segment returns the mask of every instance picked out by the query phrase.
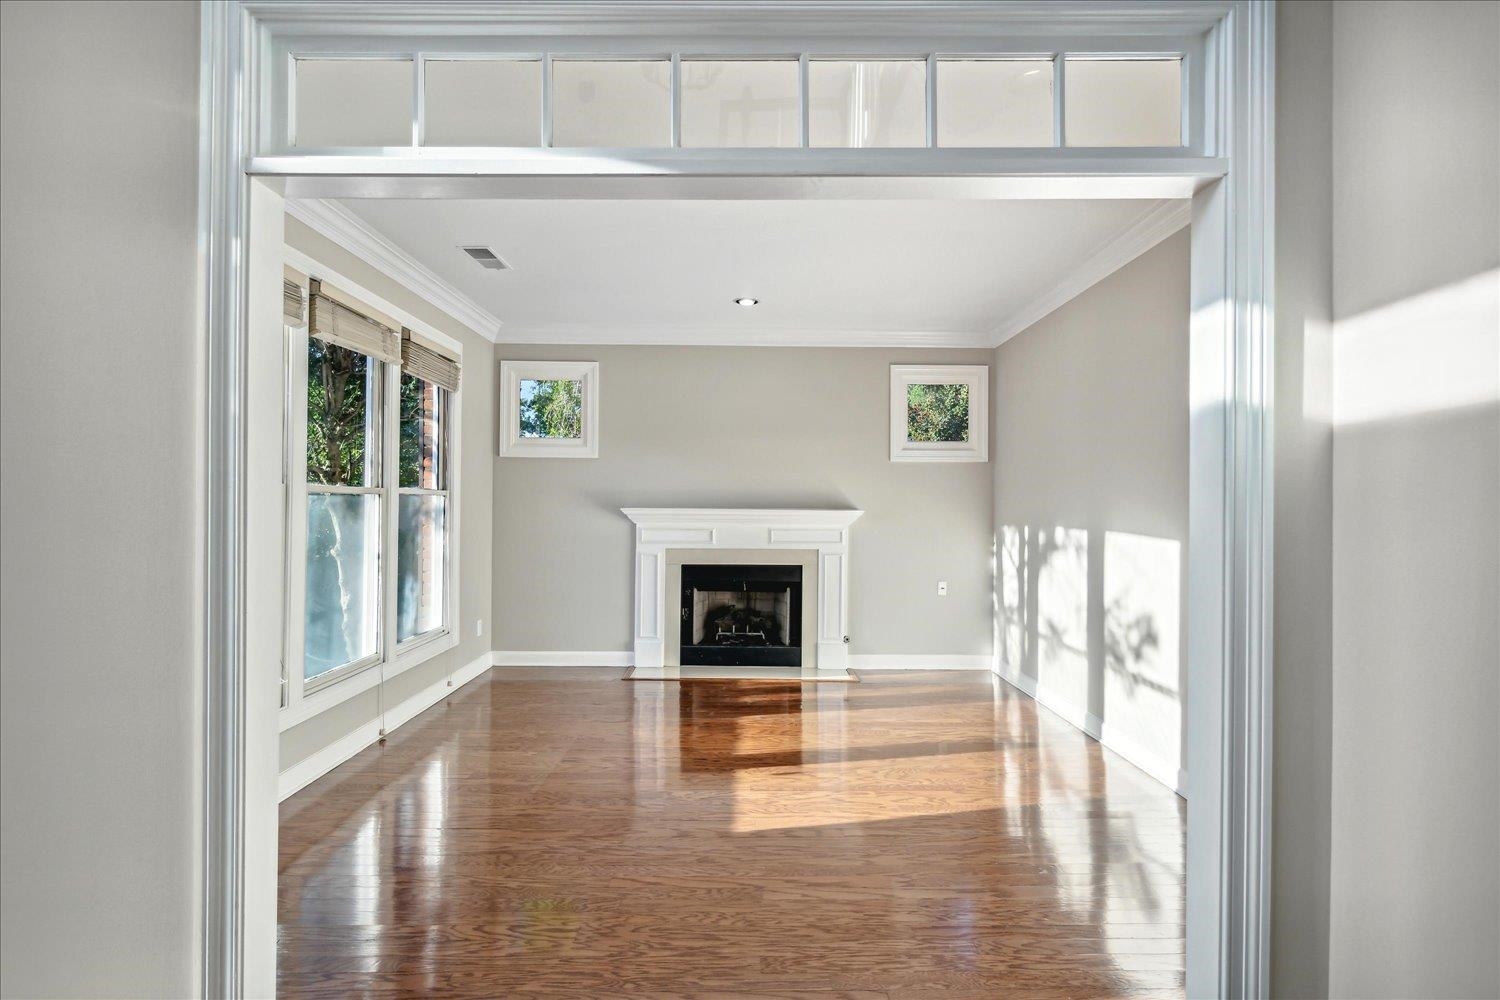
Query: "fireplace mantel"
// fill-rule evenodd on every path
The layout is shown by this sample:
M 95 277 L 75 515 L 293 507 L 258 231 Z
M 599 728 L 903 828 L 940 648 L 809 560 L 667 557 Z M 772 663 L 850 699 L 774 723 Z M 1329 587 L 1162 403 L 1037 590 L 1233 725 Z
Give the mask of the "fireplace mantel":
M 622 513 L 635 524 L 634 677 L 679 677 L 679 667 L 664 663 L 667 601 L 666 553 L 673 549 L 814 550 L 817 554 L 816 632 L 817 665 L 820 670 L 841 670 L 847 668 L 848 572 L 849 527 L 865 512 L 852 509 L 622 508 Z

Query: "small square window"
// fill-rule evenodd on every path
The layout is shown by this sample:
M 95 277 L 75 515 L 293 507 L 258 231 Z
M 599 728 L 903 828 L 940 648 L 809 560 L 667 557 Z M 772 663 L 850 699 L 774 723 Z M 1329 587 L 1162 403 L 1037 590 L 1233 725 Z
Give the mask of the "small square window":
M 560 457 L 597 458 L 598 397 L 599 365 L 593 362 L 501 361 L 500 455 L 515 457 Z
M 981 365 L 892 365 L 891 373 L 891 461 L 932 461 L 983 462 L 988 460 L 988 367 Z

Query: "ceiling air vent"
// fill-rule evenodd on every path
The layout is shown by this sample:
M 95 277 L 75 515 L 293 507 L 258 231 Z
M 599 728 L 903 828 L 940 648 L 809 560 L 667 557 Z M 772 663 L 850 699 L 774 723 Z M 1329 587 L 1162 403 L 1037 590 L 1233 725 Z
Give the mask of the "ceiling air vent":
M 490 248 L 481 246 L 461 246 L 461 250 L 482 267 L 491 270 L 507 270 L 511 267 Z

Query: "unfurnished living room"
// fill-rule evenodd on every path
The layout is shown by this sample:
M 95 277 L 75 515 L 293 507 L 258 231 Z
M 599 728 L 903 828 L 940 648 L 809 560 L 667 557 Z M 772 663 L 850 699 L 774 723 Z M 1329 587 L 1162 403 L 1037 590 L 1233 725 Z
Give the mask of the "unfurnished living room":
M 1500 998 L 1500 1 L 1059 0 L 367 3 L 351 0 L 0 4 L 3 232 L 0 992 L 5 997 Z

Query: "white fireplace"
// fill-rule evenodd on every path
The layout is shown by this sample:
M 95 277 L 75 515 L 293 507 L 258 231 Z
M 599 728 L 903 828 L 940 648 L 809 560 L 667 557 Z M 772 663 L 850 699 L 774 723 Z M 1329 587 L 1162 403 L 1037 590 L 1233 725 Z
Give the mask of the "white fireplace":
M 678 576 L 681 563 L 700 552 L 702 561 L 722 565 L 736 562 L 797 565 L 807 564 L 801 644 L 806 651 L 799 671 L 805 676 L 847 669 L 849 528 L 864 511 L 840 509 L 623 508 L 622 512 L 635 524 L 634 676 L 638 678 L 675 678 L 681 676 L 680 652 L 673 638 L 678 627 L 679 589 L 669 586 L 669 576 Z

